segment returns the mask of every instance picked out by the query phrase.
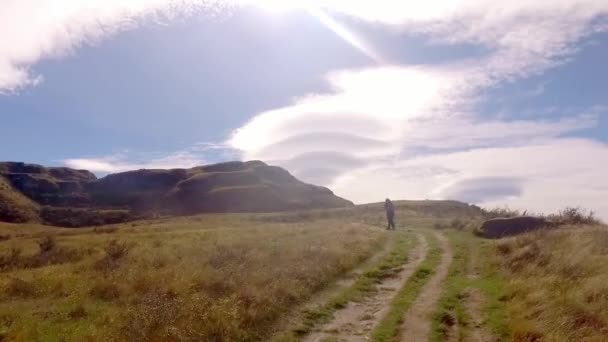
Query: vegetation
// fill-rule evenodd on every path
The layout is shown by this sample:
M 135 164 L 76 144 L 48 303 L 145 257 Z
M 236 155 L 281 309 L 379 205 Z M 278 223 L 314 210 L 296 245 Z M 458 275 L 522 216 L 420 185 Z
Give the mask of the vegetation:
M 257 222 L 248 215 L 210 215 L 180 219 L 140 222 L 118 226 L 114 229 L 85 229 L 79 230 L 51 229 L 42 232 L 38 226 L 19 226 L 20 235 L 0 243 L 0 262 L 2 266 L 0 281 L 0 335 L 10 339 L 37 340 L 105 340 L 111 337 L 122 340 L 201 340 L 203 336 L 217 341 L 238 340 L 259 340 L 273 332 L 273 326 L 294 305 L 303 302 L 334 279 L 372 255 L 384 244 L 386 233 L 382 230 L 330 219 L 320 219 L 307 223 L 276 224 Z M 15 228 L 6 226 L 3 231 L 14 234 Z
M 552 340 L 597 341 L 608 334 L 608 276 L 608 228 L 599 224 L 593 213 L 578 209 L 568 209 L 545 218 L 559 224 L 559 229 L 544 230 L 495 241 L 479 238 L 472 233 L 489 214 L 479 208 L 452 201 L 396 201 L 398 232 L 384 231 L 385 219 L 381 203 L 345 208 L 266 214 L 219 214 L 150 220 L 90 228 L 70 229 L 30 224 L 0 224 L 0 339 L 15 340 L 156 340 L 256 341 L 265 340 L 295 341 L 333 317 L 336 311 L 375 293 L 378 284 L 399 270 L 416 242 L 410 229 L 426 234 L 430 243 L 428 256 L 392 299 L 387 315 L 375 326 L 370 337 L 377 341 L 392 341 L 398 334 L 403 318 L 435 271 L 442 254 L 430 227 L 449 237 L 454 256 L 432 316 L 431 341 L 472 339 L 481 329 L 497 340 L 529 341 Z M 335 287 L 347 274 L 356 274 L 346 285 Z M 496 210 L 493 215 L 510 214 Z
M 468 284 L 467 273 L 467 266 L 470 257 L 468 248 L 472 247 L 468 235 L 451 232 L 448 236 L 454 252 L 454 258 L 450 267 L 447 279 L 444 284 L 444 292 L 438 303 L 437 309 L 433 316 L 431 341 L 443 341 L 448 339 L 448 337 L 453 336 L 458 340 L 462 340 L 466 334 L 465 330 L 469 323 L 469 318 L 466 312 L 464 301 Z M 454 326 L 458 326 L 458 329 L 453 329 Z
M 33 201 L 14 189 L 6 179 L 0 174 L 0 221 L 20 223 L 29 222 L 37 222 L 39 213 L 38 215 L 39 208 Z
M 512 318 L 509 324 L 513 340 L 596 341 L 601 336 L 608 336 L 608 237 L 608 229 L 603 226 L 571 226 L 563 229 L 533 233 L 502 241 L 497 245 L 496 250 L 502 258 L 502 270 L 508 278 L 507 291 L 508 316 Z

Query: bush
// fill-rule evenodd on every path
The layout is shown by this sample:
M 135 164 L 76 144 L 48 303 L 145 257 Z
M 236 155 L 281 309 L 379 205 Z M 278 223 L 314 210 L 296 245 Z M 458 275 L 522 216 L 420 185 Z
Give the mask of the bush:
M 117 260 L 122 258 L 127 255 L 130 249 L 130 247 L 125 243 L 120 243 L 116 240 L 111 240 L 108 244 L 104 249 L 106 253 L 107 257 L 108 257 L 113 260 Z
M 55 247 L 56 246 L 56 242 L 53 236 L 46 236 L 41 239 L 37 241 L 37 242 L 39 246 L 39 250 L 40 254 L 47 253 L 51 252 Z
M 33 268 L 45 266 L 46 265 L 59 264 L 79 261 L 82 257 L 82 253 L 74 249 L 58 246 L 58 244 L 53 236 L 46 236 L 37 241 L 39 248 L 38 254 L 23 258 L 22 263 L 24 267 L 29 267 Z
M 555 214 L 549 215 L 548 218 L 557 224 L 564 225 L 596 225 L 601 223 L 599 219 L 596 218 L 594 212 L 585 210 L 578 207 L 568 207 Z
M 519 216 L 523 216 L 527 214 L 526 210 L 523 213 L 518 210 L 513 210 L 507 207 L 495 207 L 497 208 L 487 209 L 482 209 L 482 214 L 486 219 L 499 218 L 506 218 Z
M 459 230 L 463 230 L 467 223 L 459 218 L 455 218 L 450 221 L 450 227 L 453 229 Z
M 96 262 L 94 266 L 97 270 L 103 271 L 107 271 L 112 270 L 116 268 L 120 265 L 120 261 L 127 256 L 131 247 L 125 243 L 121 243 L 116 240 L 111 240 L 104 248 L 105 256 L 101 259 Z

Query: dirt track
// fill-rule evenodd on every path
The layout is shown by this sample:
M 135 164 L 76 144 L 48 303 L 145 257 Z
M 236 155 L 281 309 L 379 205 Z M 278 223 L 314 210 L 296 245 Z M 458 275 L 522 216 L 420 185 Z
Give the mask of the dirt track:
M 339 341 L 368 341 L 370 333 L 374 327 L 386 314 L 390 307 L 390 303 L 397 292 L 410 277 L 425 258 L 428 251 L 428 244 L 425 237 L 421 234 L 417 234 L 418 242 L 412 249 L 409 255 L 407 263 L 392 277 L 387 278 L 377 285 L 378 291 L 360 302 L 350 303 L 344 308 L 336 312 L 333 319 L 303 339 L 303 341 L 312 342 L 320 342 L 330 338 Z
M 401 329 L 399 339 L 401 341 L 411 341 L 415 342 L 428 340 L 431 329 L 431 316 L 442 293 L 442 283 L 448 273 L 449 267 L 453 259 L 453 252 L 449 243 L 444 235 L 435 232 L 442 250 L 442 257 L 440 263 L 435 270 L 435 272 L 422 291 L 406 314 Z

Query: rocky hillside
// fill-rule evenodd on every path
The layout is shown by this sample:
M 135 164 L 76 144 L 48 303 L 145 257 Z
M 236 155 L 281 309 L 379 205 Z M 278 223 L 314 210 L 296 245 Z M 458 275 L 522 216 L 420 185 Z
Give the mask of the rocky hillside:
M 61 167 L 50 167 L 14 162 L 0 162 L 0 221 L 15 222 L 26 222 L 37 221 L 49 224 L 65 226 L 79 226 L 123 222 L 131 219 L 165 215 L 182 215 L 207 212 L 265 212 L 352 206 L 351 202 L 334 195 L 329 189 L 301 182 L 284 169 L 257 161 L 243 162 L 230 162 L 186 169 L 156 170 L 138 170 L 108 175 L 98 179 L 92 172 Z

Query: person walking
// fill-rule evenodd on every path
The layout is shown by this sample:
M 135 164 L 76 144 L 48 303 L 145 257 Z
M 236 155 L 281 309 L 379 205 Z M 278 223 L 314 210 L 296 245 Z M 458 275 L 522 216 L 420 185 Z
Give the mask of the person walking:
M 395 226 L 394 219 L 395 211 L 394 206 L 391 200 L 387 198 L 385 201 L 384 206 L 386 213 L 388 223 L 387 230 L 395 230 Z

